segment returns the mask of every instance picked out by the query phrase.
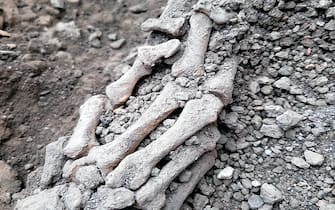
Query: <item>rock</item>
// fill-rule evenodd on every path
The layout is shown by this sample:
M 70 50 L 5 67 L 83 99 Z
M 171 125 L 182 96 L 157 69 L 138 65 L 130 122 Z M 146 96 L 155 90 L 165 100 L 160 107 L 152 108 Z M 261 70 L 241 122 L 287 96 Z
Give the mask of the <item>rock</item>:
M 332 7 L 328 9 L 326 13 L 326 17 L 328 18 L 335 17 L 335 7 Z
M 122 38 L 123 39 L 120 39 L 116 41 L 111 42 L 111 44 L 110 45 L 112 49 L 119 49 L 120 48 L 125 44 L 126 40 Z
M 323 9 L 328 9 L 332 3 L 332 0 L 320 0 L 316 2 L 315 1 L 314 5 L 316 8 Z
M 291 163 L 296 166 L 300 168 L 305 169 L 309 168 L 311 166 L 303 159 L 298 157 L 294 157 L 291 159 Z
M 197 193 L 194 198 L 194 209 L 197 210 L 203 210 L 206 205 L 209 201 L 209 199 L 205 196 L 198 193 Z
M 263 10 L 265 11 L 269 11 L 274 8 L 277 2 L 277 0 L 264 0 L 263 5 Z
M 7 126 L 6 122 L 2 119 L 0 119 L 0 143 L 4 140 L 8 139 L 11 135 L 12 133 L 11 131 Z
M 17 172 L 12 169 L 7 163 L 1 160 L 0 161 L 0 195 L 3 195 L 7 193 L 11 194 L 20 191 L 21 187 L 21 181 L 17 179 Z
M 66 37 L 72 39 L 76 39 L 80 38 L 81 32 L 80 34 L 80 29 L 76 26 L 74 21 L 70 21 L 72 22 L 66 22 L 68 23 L 62 22 L 58 22 L 56 26 L 55 27 L 55 31 L 56 31 Z
M 56 8 L 59 9 L 64 9 L 65 8 L 65 4 L 64 0 L 50 0 L 51 5 Z
M 229 166 L 226 167 L 222 170 L 221 170 L 217 176 L 218 179 L 231 179 L 233 176 L 234 170 L 235 169 Z
M 260 208 L 257 210 L 272 210 L 273 209 L 272 205 L 265 204 Z
M 327 24 L 326 23 L 324 27 L 326 30 L 333 31 L 335 30 L 335 20 L 330 20 Z
M 283 77 L 278 80 L 274 82 L 273 86 L 280 89 L 289 90 L 290 88 L 291 82 L 289 78 L 287 77 Z
M 97 192 L 97 196 L 99 200 L 99 204 L 98 204 L 101 209 L 122 209 L 130 206 L 134 204 L 135 200 L 135 193 L 125 188 L 119 188 L 113 189 L 106 187 L 100 187 Z
M 260 187 L 261 185 L 261 183 L 257 180 L 255 180 L 251 182 L 252 186 L 255 187 Z
M 104 182 L 103 178 L 102 178 L 98 169 L 96 166 L 91 165 L 89 166 L 85 166 L 81 167 L 77 170 L 75 178 L 82 184 L 91 189 L 93 189 L 97 187 L 100 184 Z
M 275 32 L 271 32 L 269 35 L 272 41 L 273 41 L 277 40 L 281 38 L 281 36 L 280 32 L 279 32 L 273 31 Z
M 293 111 L 289 110 L 284 113 L 276 118 L 276 120 L 278 124 L 282 129 L 287 130 L 292 127 L 299 123 L 302 120 L 303 116 Z
M 290 76 L 293 72 L 293 67 L 289 66 L 284 66 L 282 67 L 278 70 L 278 72 L 279 74 L 285 76 Z
M 265 95 L 270 95 L 271 94 L 273 90 L 272 86 L 268 85 L 266 85 L 261 88 L 261 92 Z
M 39 192 L 39 193 L 18 201 L 15 207 L 15 210 L 45 210 L 43 209 L 61 210 L 65 209 L 65 207 L 61 199 L 61 197 L 63 193 L 66 189 L 66 185 L 60 185 L 53 188 Z
M 129 6 L 129 10 L 133 13 L 137 14 L 141 13 L 146 12 L 148 8 L 147 9 L 147 4 L 145 3 L 141 3 L 139 4 L 134 5 L 130 7 Z
M 260 196 L 263 200 L 265 203 L 269 204 L 273 204 L 282 200 L 283 198 L 281 191 L 277 189 L 274 185 L 265 183 L 261 186 L 260 192 Z
M 255 129 L 258 130 L 261 128 L 262 124 L 262 119 L 259 115 L 255 115 L 252 119 L 251 122 Z
M 313 166 L 319 166 L 323 164 L 324 160 L 324 156 L 315 152 L 309 150 L 305 150 L 304 155 L 307 162 L 308 163 Z
M 251 83 L 250 81 L 249 87 L 250 91 L 255 94 L 259 92 L 260 91 L 260 87 L 258 83 L 259 82 L 253 81 Z
M 260 196 L 258 195 L 253 194 L 253 195 L 250 196 L 248 200 L 248 202 L 250 209 L 257 209 L 261 207 L 262 205 L 263 207 L 264 202 Z
M 41 183 L 43 187 L 45 187 L 53 182 L 57 181 L 61 177 L 62 173 L 62 169 L 64 164 L 65 157 L 63 153 L 63 146 L 65 142 L 67 139 L 67 137 L 61 137 L 55 142 L 49 143 L 46 147 L 45 156 L 45 160 L 43 168 L 43 170 L 41 178 Z
M 70 183 L 69 187 L 64 195 L 64 203 L 67 209 L 71 210 L 75 210 L 79 209 L 82 199 L 82 194 L 80 190 L 76 184 L 72 183 Z
M 330 203 L 325 200 L 319 200 L 319 203 L 318 201 L 317 206 L 319 206 L 319 210 L 333 210 L 335 209 L 335 205 L 334 203 Z
M 286 59 L 290 58 L 289 57 L 289 53 L 286 51 L 281 51 L 275 54 L 275 56 L 279 58 Z
M 335 105 L 335 92 L 333 93 L 329 93 L 325 94 L 325 98 L 327 103 L 331 105 Z M 1 142 L 1 137 L 0 140 Z M 1 130 L 0 132 L 1 134 Z
M 266 136 L 273 138 L 281 138 L 284 134 L 284 133 L 279 126 L 274 124 L 272 125 L 267 125 L 263 124 L 260 130 L 260 132 L 264 134 Z

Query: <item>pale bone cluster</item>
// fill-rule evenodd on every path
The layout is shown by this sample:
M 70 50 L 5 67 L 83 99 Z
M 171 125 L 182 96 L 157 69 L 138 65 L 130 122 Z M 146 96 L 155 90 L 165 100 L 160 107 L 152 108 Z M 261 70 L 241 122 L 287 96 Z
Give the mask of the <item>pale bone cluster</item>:
M 201 0 L 196 4 L 192 6 L 192 0 L 169 0 L 164 12 L 158 19 L 150 19 L 144 22 L 141 28 L 145 31 L 158 31 L 174 36 L 180 36 L 188 32 L 184 50 L 182 56 L 172 65 L 171 74 L 174 78 L 185 77 L 195 81 L 200 78 L 206 78 L 202 84 L 189 87 L 184 87 L 174 81 L 168 83 L 143 115 L 123 133 L 111 142 L 100 145 L 95 136 L 95 131 L 101 115 L 106 111 L 113 111 L 126 102 L 131 95 L 136 84 L 142 77 L 151 74 L 152 68 L 157 62 L 175 55 L 181 47 L 180 39 L 173 39 L 157 45 L 140 47 L 132 67 L 118 80 L 107 86 L 105 95 L 98 95 L 90 97 L 80 108 L 80 118 L 70 138 L 61 138 L 56 142 L 49 144 L 46 149 L 46 157 L 41 182 L 44 188 L 60 179 L 60 174 L 62 170 L 63 185 L 58 185 L 22 200 L 18 201 L 16 209 L 46 209 L 50 203 L 44 202 L 36 203 L 31 201 L 39 197 L 54 195 L 62 197 L 63 201 L 57 201 L 57 209 L 90 209 L 93 196 L 97 200 L 94 208 L 101 209 L 121 209 L 131 206 L 141 209 L 157 209 L 176 210 L 180 208 L 187 197 L 193 190 L 199 181 L 214 164 L 216 156 L 215 147 L 220 135 L 215 123 L 223 107 L 231 102 L 232 98 L 233 83 L 237 68 L 237 62 L 233 59 L 227 59 L 221 69 L 212 77 L 206 77 L 204 69 L 204 61 L 213 23 L 220 24 L 226 23 L 233 16 L 222 8 L 228 0 L 220 1 Z M 174 125 L 158 138 L 142 149 L 136 151 L 141 142 L 164 120 L 172 113 L 182 107 L 182 111 Z M 153 172 L 159 162 L 169 155 L 170 160 L 153 176 Z M 182 182 L 175 182 L 176 177 L 181 176 L 188 177 Z M 83 192 L 82 186 L 89 191 Z M 64 184 L 65 180 L 70 183 Z

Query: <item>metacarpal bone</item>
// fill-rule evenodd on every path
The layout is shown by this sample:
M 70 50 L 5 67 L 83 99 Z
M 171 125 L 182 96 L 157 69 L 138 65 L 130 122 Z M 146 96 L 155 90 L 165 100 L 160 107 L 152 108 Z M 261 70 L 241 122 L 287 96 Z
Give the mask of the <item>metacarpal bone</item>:
M 192 175 L 190 180 L 189 181 L 185 183 L 181 183 L 177 188 L 177 189 L 172 192 L 168 193 L 166 196 L 166 203 L 163 209 L 164 210 L 173 210 L 180 209 L 183 204 L 185 200 L 192 192 L 200 180 L 214 165 L 216 157 L 216 151 L 212 151 L 205 154 L 197 161 L 194 163 L 190 169 Z
M 218 113 L 220 112 L 223 106 L 222 102 L 214 95 L 209 94 L 204 96 L 200 99 L 196 99 L 188 101 L 175 124 L 159 138 L 151 143 L 143 149 L 129 155 L 122 160 L 118 166 L 107 176 L 106 181 L 107 185 L 114 187 L 126 187 L 132 190 L 136 190 L 147 180 L 150 175 L 151 171 L 161 159 L 165 157 L 169 152 L 175 149 L 194 134 L 207 125 L 216 121 Z
M 75 158 L 84 153 L 94 146 L 100 145 L 96 140 L 95 134 L 95 130 L 99 121 L 100 116 L 105 109 L 106 97 L 102 95 L 97 95 L 89 98 L 80 108 L 80 117 L 76 126 L 73 133 L 64 149 L 64 154 L 71 158 Z
M 133 66 L 120 78 L 106 87 L 106 94 L 111 103 L 112 109 L 126 101 L 132 93 L 133 90 L 137 82 L 144 76 L 151 74 L 152 71 L 151 68 L 159 59 L 171 57 L 173 55 L 179 50 L 180 46 L 180 41 L 177 39 L 173 39 L 166 42 L 157 45 L 151 46 L 144 46 L 138 48 L 138 53 L 137 57 L 134 62 Z
M 172 67 L 172 75 L 176 77 L 179 76 L 200 76 L 204 74 L 204 61 L 205 55 L 207 48 L 212 27 L 212 23 L 208 16 L 202 13 L 196 13 L 191 16 L 190 21 L 190 31 L 189 29 L 185 50 L 181 58 L 174 63 Z
M 183 31 L 182 32 L 182 28 L 185 22 L 187 14 L 191 9 L 192 0 L 169 0 L 163 12 L 159 18 L 150 18 L 143 23 L 141 27 L 143 31 L 149 32 L 154 30 L 170 34 L 170 35 L 177 36 L 182 35 Z
M 220 133 L 215 125 L 209 125 L 204 128 L 194 136 L 199 140 L 199 144 L 195 145 L 187 146 L 181 146 L 177 148 L 177 154 L 174 154 L 173 159 L 166 164 L 161 170 L 158 176 L 150 178 L 136 193 L 136 205 L 142 209 L 160 209 L 164 206 L 165 202 L 165 192 L 171 182 L 190 165 L 199 158 L 206 152 L 211 151 L 215 149 L 216 143 L 220 137 Z

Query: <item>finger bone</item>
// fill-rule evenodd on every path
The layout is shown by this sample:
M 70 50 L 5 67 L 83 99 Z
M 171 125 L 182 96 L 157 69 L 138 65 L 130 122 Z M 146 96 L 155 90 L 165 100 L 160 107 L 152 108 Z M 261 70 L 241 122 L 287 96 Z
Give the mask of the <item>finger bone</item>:
M 215 76 L 210 78 L 206 80 L 203 86 L 204 89 L 215 95 L 219 97 L 224 105 L 231 103 L 232 99 L 232 94 L 234 86 L 234 84 L 233 84 L 237 69 L 237 61 L 234 59 L 230 59 L 226 61 L 225 62 L 220 69 L 215 75 Z
M 137 82 L 144 76 L 151 74 L 151 68 L 159 59 L 163 58 L 167 58 L 171 56 L 176 53 L 179 49 L 180 45 L 180 40 L 175 39 L 153 46 L 146 46 L 138 48 L 138 55 L 132 67 L 120 78 L 106 87 L 106 94 L 110 101 L 112 109 L 119 105 L 124 103 L 128 99 L 132 92 Z
M 215 121 L 216 121 L 218 114 L 222 108 L 222 102 L 215 96 L 209 94 L 204 96 L 200 99 L 197 99 L 187 102 L 183 110 L 175 124 L 159 138 L 151 143 L 143 149 L 129 155 L 123 159 L 115 170 L 108 174 L 106 181 L 107 184 L 112 187 L 121 187 L 123 186 L 133 190 L 137 189 L 146 181 L 155 165 L 171 151 L 175 149 L 194 134 L 207 125 Z
M 204 71 L 204 63 L 205 53 L 206 53 L 212 26 L 211 20 L 204 14 L 200 13 L 196 13 L 190 17 L 190 28 L 187 39 L 186 46 L 184 53 L 180 59 L 173 64 L 172 69 L 172 75 L 176 77 L 179 76 L 199 76 L 203 75 Z
M 159 18 L 150 18 L 143 23 L 141 27 L 143 31 L 149 32 L 154 30 L 170 34 L 170 35 L 177 36 L 182 35 L 183 31 L 181 30 L 185 22 L 186 16 L 191 9 L 191 6 L 192 0 L 169 0 L 165 9 Z
M 84 153 L 92 147 L 98 145 L 95 136 L 95 130 L 99 121 L 100 116 L 104 110 L 105 106 L 105 96 L 101 95 L 97 95 L 89 98 L 80 108 L 80 117 L 72 135 L 64 149 L 64 154 L 71 158 L 75 158 Z
M 199 0 L 197 4 L 193 6 L 193 10 L 201 12 L 207 15 L 217 24 L 223 24 L 229 22 L 229 20 L 233 18 L 236 14 L 228 12 L 223 7 L 226 3 L 228 1 L 224 0 Z
M 214 150 L 216 143 L 220 137 L 220 134 L 218 130 L 214 125 L 211 125 L 206 127 L 194 136 L 199 140 L 199 145 L 183 146 L 178 147 L 177 154 L 174 155 L 172 160 L 163 167 L 160 172 L 158 176 L 149 179 L 136 193 L 137 208 L 138 206 L 142 209 L 160 209 L 164 206 L 165 202 L 165 192 L 171 182 L 191 164 L 199 158 L 203 153 Z
M 166 203 L 163 209 L 166 210 L 173 210 L 180 209 L 183 204 L 185 200 L 192 192 L 200 180 L 214 165 L 216 157 L 216 151 L 212 151 L 203 155 L 198 161 L 194 163 L 190 169 L 192 176 L 190 180 L 188 182 L 179 184 L 176 190 L 167 194 L 166 197 Z

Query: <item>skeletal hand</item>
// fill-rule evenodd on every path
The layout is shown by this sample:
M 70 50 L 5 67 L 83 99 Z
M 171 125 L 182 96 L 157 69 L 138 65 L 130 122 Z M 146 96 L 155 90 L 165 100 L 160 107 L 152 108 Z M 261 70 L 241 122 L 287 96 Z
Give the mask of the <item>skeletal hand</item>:
M 183 54 L 171 67 L 171 80 L 165 86 L 160 94 L 138 120 L 133 123 L 127 130 L 110 142 L 102 145 L 96 140 L 95 131 L 100 115 L 106 111 L 112 111 L 126 102 L 131 95 L 136 84 L 141 78 L 151 73 L 156 63 L 162 60 L 173 56 L 181 47 L 180 41 L 176 38 L 154 46 L 146 46 L 138 48 L 138 54 L 131 69 L 118 80 L 106 87 L 106 97 L 102 95 L 94 96 L 87 100 L 80 110 L 80 118 L 71 138 L 66 142 L 62 141 L 61 145 L 64 144 L 63 153 L 68 160 L 63 169 L 63 177 L 77 184 L 81 184 L 90 189 L 97 189 L 97 194 L 110 190 L 116 200 L 107 204 L 103 201 L 99 204 L 101 208 L 121 209 L 130 206 L 135 206 L 141 209 L 179 209 L 185 200 L 205 173 L 213 166 L 216 156 L 215 147 L 220 135 L 215 123 L 218 115 L 224 106 L 231 102 L 234 79 L 238 63 L 233 59 L 226 59 L 225 64 L 215 74 L 207 75 L 204 66 L 205 57 L 213 23 L 206 10 L 198 5 L 196 10 L 204 13 L 196 12 L 190 13 L 192 5 L 190 0 L 179 1 L 170 0 L 165 11 L 159 19 L 152 19 L 143 24 L 142 28 L 147 31 L 156 30 L 174 35 L 181 35 L 185 29 L 185 24 L 190 24 Z M 175 123 L 164 133 L 141 150 L 136 150 L 141 143 L 148 135 L 177 109 L 183 109 Z M 45 167 L 42 182 L 46 185 L 50 183 L 54 173 Z M 190 178 L 184 183 L 174 183 L 175 179 L 184 172 L 190 173 Z M 151 176 L 158 165 L 164 159 L 169 159 L 154 176 Z M 187 77 L 188 85 L 178 81 Z M 95 182 L 86 181 L 93 175 Z

